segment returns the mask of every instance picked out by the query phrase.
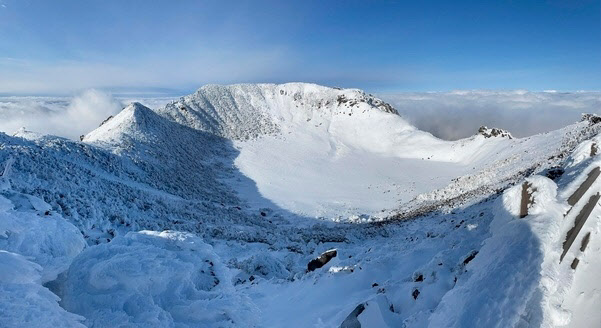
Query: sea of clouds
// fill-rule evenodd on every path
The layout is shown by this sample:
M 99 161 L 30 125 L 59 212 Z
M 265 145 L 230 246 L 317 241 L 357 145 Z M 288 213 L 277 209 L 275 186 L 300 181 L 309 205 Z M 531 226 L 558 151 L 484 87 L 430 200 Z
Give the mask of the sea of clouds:
M 11 135 L 21 128 L 31 131 L 79 140 L 80 136 L 93 130 L 108 117 L 115 114 L 132 101 L 138 101 L 149 107 L 160 107 L 168 102 L 173 98 L 141 98 L 115 97 L 108 93 L 99 90 L 91 89 L 72 97 L 0 97 L 0 131 Z
M 379 94 L 381 98 L 391 104 L 407 119 L 418 128 L 429 132 L 438 137 L 449 140 L 455 140 L 473 135 L 481 125 L 506 129 L 510 131 L 515 137 L 523 137 L 555 130 L 580 120 L 582 113 L 592 113 L 601 114 L 601 92 L 558 92 L 554 91 L 538 92 L 519 91 L 468 91 Z
M 481 125 L 506 129 L 517 137 L 523 137 L 560 128 L 580 120 L 581 113 L 594 113 L 601 114 L 601 92 L 569 92 L 487 91 L 455 91 L 453 92 L 412 92 L 377 95 L 398 109 L 400 114 L 417 127 L 443 139 L 454 140 L 474 135 Z M 45 134 L 50 134 L 78 140 L 79 136 L 90 132 L 109 116 L 117 113 L 131 101 L 138 101 L 151 108 L 159 108 L 175 97 L 116 97 L 106 92 L 92 89 L 83 92 L 73 97 L 0 97 L 0 131 L 11 134 L 23 127 L 28 130 Z

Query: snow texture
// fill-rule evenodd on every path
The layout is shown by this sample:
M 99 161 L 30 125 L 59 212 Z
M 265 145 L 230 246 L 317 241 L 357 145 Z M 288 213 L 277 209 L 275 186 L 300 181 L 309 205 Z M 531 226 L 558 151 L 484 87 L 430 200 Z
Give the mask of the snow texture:
M 599 265 L 592 252 L 599 248 L 599 211 L 597 207 L 582 231 L 593 232 L 590 248 L 583 253 L 574 246 L 560 265 L 562 244 L 584 202 L 568 207 L 567 199 L 600 161 L 591 151 L 601 125 L 588 119 L 551 132 L 526 138 L 510 138 L 506 133 L 473 136 L 452 142 L 441 140 L 412 126 L 388 104 L 359 90 L 342 90 L 309 84 L 204 86 L 195 93 L 154 110 L 135 102 L 77 141 L 20 130 L 13 137 L 0 133 L 0 290 L 0 319 L 11 326 L 170 327 L 337 327 L 346 321 L 366 327 L 518 327 L 596 324 L 583 311 L 599 305 L 597 276 Z M 525 219 L 519 219 L 521 184 L 528 180 L 534 200 Z M 337 255 L 321 268 L 308 272 L 307 264 L 328 249 L 337 249 Z M 601 189 L 598 181 L 582 196 L 585 200 Z M 575 272 L 568 265 L 578 256 L 583 261 Z M 544 176 L 552 170 L 562 169 L 552 180 Z
M 63 306 L 70 311 L 88 318 L 85 322 L 89 327 L 127 326 L 132 327 L 233 327 L 252 323 L 245 314 L 251 309 L 244 306 L 246 301 L 242 296 L 236 295 L 226 268 L 210 246 L 192 234 L 166 231 L 159 233 L 148 231 L 143 231 L 136 233 L 132 232 L 122 237 L 117 237 L 110 243 L 88 248 L 76 260 L 67 274 L 64 292 Z

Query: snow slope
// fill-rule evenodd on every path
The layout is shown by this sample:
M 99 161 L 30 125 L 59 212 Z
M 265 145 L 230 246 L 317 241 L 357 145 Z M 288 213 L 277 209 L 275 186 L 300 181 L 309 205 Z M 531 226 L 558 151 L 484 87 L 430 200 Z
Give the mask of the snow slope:
M 572 250 L 560 266 L 561 245 L 574 217 L 564 216 L 567 200 L 599 159 L 591 150 L 601 126 L 595 116 L 553 132 L 522 139 L 491 135 L 489 128 L 471 137 L 453 142 L 440 140 L 411 126 L 386 103 L 359 90 L 339 90 L 305 83 L 221 86 L 205 86 L 193 94 L 154 110 L 134 102 L 85 136 L 82 143 L 22 130 L 13 136 L 0 135 L 0 256 L 6 258 L 0 288 L 8 292 L 0 300 L 0 318 L 11 325 L 51 326 L 212 327 L 338 327 L 344 322 L 370 327 L 556 326 L 561 324 L 588 325 L 585 309 L 597 306 L 599 298 L 578 295 L 595 295 L 598 264 L 590 254 L 600 244 L 593 233 L 590 248 L 582 254 Z M 517 213 L 521 184 L 526 178 L 536 189 L 528 217 L 519 220 Z M 337 249 L 337 256 L 323 267 L 309 272 L 307 263 L 329 249 Z M 584 229 L 598 231 L 599 218 L 595 211 Z M 543 176 L 560 168 L 566 172 L 553 181 Z M 582 261 L 576 272 L 568 266 L 577 255 Z M 33 295 L 26 305 L 12 306 L 25 295 Z M 40 316 L 28 317 L 23 308 L 39 311 Z M 585 197 L 599 190 L 596 183 Z M 573 207 L 574 214 L 584 205 L 579 203 Z
M 423 202 L 423 198 L 414 199 L 419 195 L 432 192 L 452 184 L 452 190 L 445 190 L 443 198 L 456 197 L 463 193 L 483 187 L 493 181 L 510 179 L 519 171 L 528 170 L 533 163 L 539 163 L 574 146 L 569 140 L 581 140 L 569 134 L 581 132 L 585 126 L 575 126 L 545 135 L 522 139 L 503 137 L 486 137 L 481 134 L 454 142 L 443 141 L 410 125 L 388 104 L 359 90 L 347 89 L 343 90 L 302 83 L 279 84 L 250 84 L 223 86 L 211 85 L 203 87 L 196 92 L 157 110 L 160 115 L 194 129 L 233 139 L 233 146 L 240 152 L 233 162 L 236 167 L 251 183 L 229 182 L 254 208 L 270 207 L 270 202 L 288 211 L 304 216 L 342 219 L 350 217 L 383 216 L 390 215 L 388 211 L 410 201 Z M 452 183 L 454 178 L 479 174 L 478 180 Z M 258 192 L 247 192 L 256 188 Z M 503 187 L 498 185 L 488 189 Z M 439 196 L 425 195 L 430 198 Z

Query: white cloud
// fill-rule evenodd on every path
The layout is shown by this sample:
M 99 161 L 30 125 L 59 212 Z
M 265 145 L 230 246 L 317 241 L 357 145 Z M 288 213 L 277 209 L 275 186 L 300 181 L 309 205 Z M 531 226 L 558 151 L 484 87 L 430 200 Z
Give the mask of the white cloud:
M 579 120 L 582 113 L 594 113 L 601 114 L 601 92 L 531 92 L 518 90 L 516 91 L 467 91 L 384 94 L 379 96 L 389 102 L 405 117 L 416 126 L 441 138 L 452 140 L 467 137 L 474 134 L 481 125 L 503 128 L 509 130 L 514 136 L 522 137 L 558 129 Z
M 0 97 L 0 131 L 10 134 L 23 127 L 30 131 L 61 136 L 73 139 L 78 139 L 80 135 L 84 134 L 95 128 L 106 118 L 119 112 L 122 107 L 121 103 L 108 94 L 97 90 L 88 90 L 71 99 L 67 98 L 29 97 Z

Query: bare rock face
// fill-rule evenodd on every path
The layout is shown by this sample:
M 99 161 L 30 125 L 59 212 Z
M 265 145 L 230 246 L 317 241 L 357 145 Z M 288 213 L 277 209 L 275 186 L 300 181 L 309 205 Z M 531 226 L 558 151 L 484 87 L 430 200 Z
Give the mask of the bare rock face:
M 481 126 L 478 131 L 478 134 L 482 135 L 486 138 L 496 137 L 507 138 L 512 139 L 513 138 L 509 132 L 503 129 L 495 128 L 489 128 L 485 126 Z
M 315 259 L 311 260 L 308 264 L 307 269 L 308 273 L 322 267 L 326 264 L 333 258 L 337 256 L 337 251 L 336 249 L 332 249 L 325 252 Z

